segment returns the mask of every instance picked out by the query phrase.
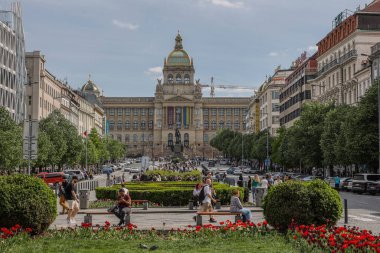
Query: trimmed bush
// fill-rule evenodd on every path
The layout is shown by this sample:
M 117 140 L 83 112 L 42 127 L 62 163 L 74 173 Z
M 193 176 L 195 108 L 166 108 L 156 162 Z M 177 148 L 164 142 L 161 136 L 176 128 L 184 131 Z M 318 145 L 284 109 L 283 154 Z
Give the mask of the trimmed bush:
M 150 180 L 154 177 L 152 176 L 156 176 L 160 175 L 162 181 L 174 181 L 178 180 L 185 181 L 200 181 L 202 178 L 201 172 L 197 170 L 195 170 L 188 172 L 178 172 L 167 170 L 150 170 L 145 173 L 145 174 Z
M 41 233 L 46 230 L 55 219 L 57 214 L 57 201 L 53 192 L 42 179 L 24 175 L 13 175 L 11 176 L 0 176 L 0 224 L 4 227 L 11 227 L 17 224 L 25 228 L 31 228 L 35 234 Z
M 193 189 L 195 184 L 188 182 L 140 182 L 136 183 L 126 183 L 126 188 L 128 189 L 132 199 L 148 200 L 154 203 L 159 203 L 165 206 L 183 206 L 188 205 L 188 201 L 192 196 Z M 215 188 L 219 199 L 220 199 L 222 204 L 229 204 L 232 194 L 232 190 L 236 188 L 224 184 L 214 183 Z M 97 199 L 116 199 L 119 188 L 120 190 L 120 185 L 115 185 L 111 187 L 100 187 L 96 188 L 96 195 Z M 239 188 L 242 198 L 247 194 L 245 188 Z
M 342 206 L 339 194 L 326 183 L 320 180 L 310 182 L 290 181 L 280 184 L 271 188 L 265 198 L 263 207 L 264 211 L 264 215 L 269 224 L 282 231 L 286 231 L 293 220 L 298 224 L 310 225 L 311 224 L 320 225 L 328 223 L 328 222 L 334 224 L 338 221 L 342 213 Z

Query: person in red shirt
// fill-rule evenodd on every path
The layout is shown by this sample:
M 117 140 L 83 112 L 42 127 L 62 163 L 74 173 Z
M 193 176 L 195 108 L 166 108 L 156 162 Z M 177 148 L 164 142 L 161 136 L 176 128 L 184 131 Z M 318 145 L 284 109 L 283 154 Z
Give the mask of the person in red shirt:
M 131 199 L 128 192 L 127 194 L 124 189 L 120 189 L 119 192 L 117 200 L 118 204 L 119 214 L 118 216 L 120 220 L 118 226 L 122 226 L 124 224 L 126 225 L 128 224 L 125 224 L 126 218 L 126 217 L 130 215 L 131 211 Z

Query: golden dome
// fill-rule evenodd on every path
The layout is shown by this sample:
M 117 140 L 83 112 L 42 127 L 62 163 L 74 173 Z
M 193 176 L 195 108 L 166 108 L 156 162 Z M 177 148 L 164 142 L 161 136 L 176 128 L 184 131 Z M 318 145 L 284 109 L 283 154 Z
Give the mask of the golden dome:
M 168 55 L 166 63 L 169 66 L 179 66 L 177 65 L 184 66 L 190 66 L 191 64 L 191 60 L 188 54 L 183 48 L 182 43 L 182 39 L 180 34 L 178 33 L 175 40 L 176 41 L 174 50 Z
M 89 79 L 82 87 L 81 91 L 85 93 L 92 93 L 98 96 L 100 95 L 100 90 L 97 86 L 97 85 L 93 83 L 91 79 Z

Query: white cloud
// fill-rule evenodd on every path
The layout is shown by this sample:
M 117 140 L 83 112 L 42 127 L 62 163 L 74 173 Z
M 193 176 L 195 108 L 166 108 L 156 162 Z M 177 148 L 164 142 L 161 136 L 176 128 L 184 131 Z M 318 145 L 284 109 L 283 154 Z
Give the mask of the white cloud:
M 119 28 L 131 30 L 135 30 L 139 28 L 139 26 L 134 24 L 129 23 L 120 21 L 115 19 L 113 19 L 112 22 L 112 24 Z
M 158 66 L 156 67 L 152 67 L 145 71 L 143 72 L 148 76 L 149 76 L 153 79 L 157 79 L 155 78 L 161 79 L 163 78 L 162 73 L 162 67 Z
M 270 51 L 269 56 L 274 57 L 280 56 L 279 55 L 279 53 L 275 52 L 271 52 Z
M 223 7 L 228 8 L 235 8 L 235 9 L 239 8 L 243 8 L 245 5 L 243 4 L 245 3 L 240 1 L 224 0 L 209 0 L 207 1 L 214 5 Z
M 307 48 L 307 52 L 310 53 L 315 53 L 318 49 L 318 47 L 316 46 L 310 46 Z

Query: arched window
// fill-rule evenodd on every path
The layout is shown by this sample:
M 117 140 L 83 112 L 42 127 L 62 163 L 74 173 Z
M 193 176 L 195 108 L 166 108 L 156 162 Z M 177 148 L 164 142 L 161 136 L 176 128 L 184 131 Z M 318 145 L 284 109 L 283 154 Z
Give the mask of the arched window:
M 144 130 L 145 130 L 146 124 L 144 119 L 141 123 L 141 129 Z
M 208 144 L 209 140 L 208 134 L 204 134 L 204 143 L 207 144 Z
M 219 124 L 219 128 L 224 128 L 224 121 L 222 120 L 220 120 Z
M 136 131 L 138 128 L 138 124 L 139 126 L 138 121 L 134 121 L 133 125 L 135 126 L 133 126 Z
M 182 82 L 182 78 L 180 74 L 177 74 L 176 77 L 176 83 L 181 83 Z
M 170 74 L 168 76 L 168 83 L 171 84 L 173 83 L 173 76 L 174 75 Z
M 216 129 L 216 121 L 214 120 L 213 119 L 211 128 L 214 130 Z
M 138 139 L 138 138 L 137 134 L 134 134 L 133 137 L 133 142 L 136 143 L 137 143 Z
M 130 122 L 128 119 L 125 123 L 125 127 L 126 129 L 130 129 Z
M 190 82 L 190 78 L 189 74 L 185 74 L 184 78 L 184 82 L 185 84 L 189 84 Z
M 229 119 L 226 124 L 226 126 L 229 130 L 230 129 L 232 128 L 231 123 L 231 122 Z
M 189 147 L 189 135 L 190 134 L 186 133 L 184 135 L 184 145 L 185 147 Z
M 109 121 L 109 126 L 110 130 L 114 130 L 114 121 L 112 120 Z
M 204 120 L 204 129 L 207 130 L 209 129 L 209 124 L 208 120 Z
M 129 134 L 126 134 L 125 137 L 125 142 L 128 143 L 130 142 L 130 138 Z
M 121 142 L 122 141 L 122 137 L 119 133 L 117 136 L 117 141 Z
M 174 134 L 170 133 L 168 135 L 168 146 L 173 146 L 173 135 Z
M 235 122 L 235 129 L 239 129 L 240 127 L 239 121 L 237 119 Z
M 141 136 L 141 141 L 144 142 L 145 142 L 145 135 L 143 133 Z
M 153 128 L 153 120 L 150 120 L 148 123 L 148 128 L 151 129 Z

